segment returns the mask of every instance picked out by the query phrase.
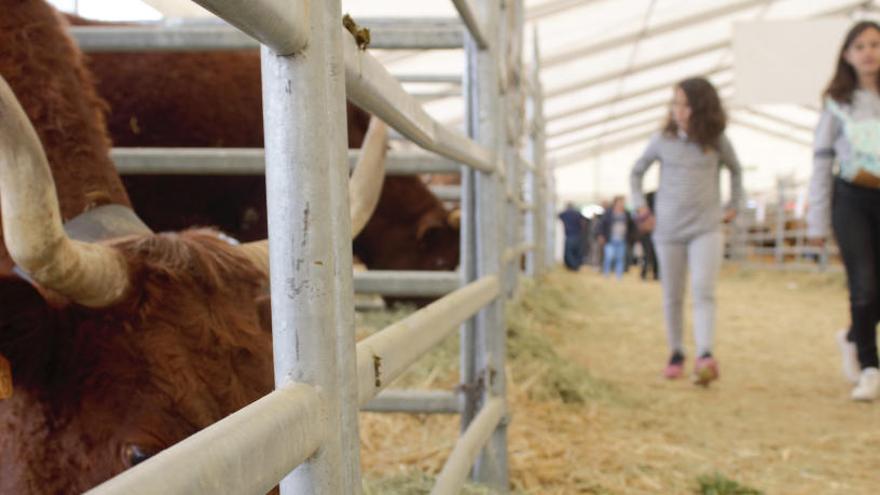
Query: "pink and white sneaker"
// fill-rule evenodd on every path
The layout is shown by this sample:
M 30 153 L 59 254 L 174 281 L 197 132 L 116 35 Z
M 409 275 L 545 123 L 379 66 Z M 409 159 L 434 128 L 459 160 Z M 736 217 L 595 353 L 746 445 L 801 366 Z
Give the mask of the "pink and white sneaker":
M 711 356 L 706 356 L 698 359 L 695 364 L 693 380 L 695 384 L 706 387 L 713 381 L 717 380 L 719 377 L 718 362 Z
M 667 379 L 672 380 L 677 379 L 682 377 L 684 373 L 684 362 L 685 360 L 683 355 L 680 351 L 676 351 L 671 357 L 666 367 L 663 372 L 663 376 Z
M 666 366 L 663 372 L 663 376 L 667 379 L 672 380 L 676 379 L 681 378 L 684 372 L 684 367 L 683 363 L 671 363 Z

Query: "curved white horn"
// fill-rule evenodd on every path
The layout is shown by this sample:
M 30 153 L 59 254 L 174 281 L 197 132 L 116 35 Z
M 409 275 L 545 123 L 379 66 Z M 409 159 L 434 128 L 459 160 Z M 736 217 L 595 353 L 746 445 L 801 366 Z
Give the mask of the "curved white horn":
M 356 237 L 366 225 L 377 205 L 381 194 L 385 173 L 385 161 L 388 145 L 388 130 L 384 122 L 373 115 L 370 121 L 358 161 L 350 179 L 349 186 L 350 209 L 352 229 L 352 238 Z
M 119 251 L 105 245 L 84 243 L 69 239 L 64 232 L 54 182 L 45 154 L 35 130 L 8 84 L 0 76 L 0 206 L 4 238 L 11 257 L 21 269 L 39 285 L 58 292 L 80 304 L 92 307 L 105 307 L 121 299 L 130 285 L 125 260 Z
M 388 135 L 387 126 L 379 119 L 372 116 L 358 162 L 350 179 L 349 187 L 350 210 L 352 222 L 352 238 L 356 237 L 365 226 L 375 209 L 380 197 L 385 173 L 385 159 L 387 151 Z M 263 240 L 241 244 L 242 253 L 268 274 L 269 267 L 268 241 Z

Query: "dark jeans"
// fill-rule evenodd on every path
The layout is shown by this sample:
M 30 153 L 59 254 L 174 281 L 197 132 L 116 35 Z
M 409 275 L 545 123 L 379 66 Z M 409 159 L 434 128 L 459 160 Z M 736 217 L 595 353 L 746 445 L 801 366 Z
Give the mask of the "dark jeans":
M 654 246 L 651 234 L 643 234 L 640 240 L 643 250 L 643 256 L 641 274 L 641 278 L 646 280 L 649 269 L 652 272 L 654 281 L 659 278 L 659 269 Z
M 583 260 L 583 244 L 581 236 L 573 235 L 566 235 L 564 250 L 564 263 L 567 268 L 574 271 L 578 270 L 582 264 Z
M 851 327 L 848 338 L 856 344 L 860 364 L 863 369 L 867 367 L 878 367 L 878 357 L 876 327 L 880 318 L 880 242 L 880 190 L 864 188 L 850 184 L 840 179 L 835 179 L 832 213 L 832 224 L 846 269 L 850 299 Z

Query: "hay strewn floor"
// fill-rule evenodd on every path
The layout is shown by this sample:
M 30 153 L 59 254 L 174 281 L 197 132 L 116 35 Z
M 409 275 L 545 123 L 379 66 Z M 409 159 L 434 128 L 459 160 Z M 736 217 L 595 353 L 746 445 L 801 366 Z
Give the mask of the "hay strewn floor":
M 849 386 L 842 380 L 833 334 L 847 322 L 846 297 L 841 276 L 748 272 L 726 268 L 719 287 L 719 324 L 716 354 L 721 364 L 722 380 L 705 391 L 686 382 L 666 382 L 658 375 L 666 358 L 659 285 L 629 277 L 620 282 L 586 271 L 576 274 L 557 272 L 529 291 L 510 316 L 514 355 L 508 373 L 513 419 L 509 431 L 511 475 L 515 487 L 527 493 L 544 494 L 690 494 L 696 492 L 698 476 L 719 474 L 770 494 L 871 494 L 880 492 L 880 403 L 859 404 L 848 401 Z M 364 414 L 361 420 L 364 472 L 367 477 L 394 476 L 416 468 L 432 474 L 438 472 L 452 446 L 457 428 L 457 417 Z M 456 380 L 449 367 L 431 358 L 412 374 L 410 384 L 428 387 L 451 386 Z M 543 345 L 548 341 L 561 359 L 543 352 L 525 356 L 522 350 Z M 440 353 L 454 356 L 454 340 Z M 520 338 L 524 332 L 534 340 Z

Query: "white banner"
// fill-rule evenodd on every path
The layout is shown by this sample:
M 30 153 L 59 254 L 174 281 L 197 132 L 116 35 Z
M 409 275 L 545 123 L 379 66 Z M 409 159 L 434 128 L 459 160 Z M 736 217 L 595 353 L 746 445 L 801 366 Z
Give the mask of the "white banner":
M 832 77 L 844 36 L 853 22 L 846 18 L 826 18 L 814 20 L 738 22 L 734 24 L 735 103 L 743 105 L 778 103 L 818 106 L 821 101 L 821 94 Z

